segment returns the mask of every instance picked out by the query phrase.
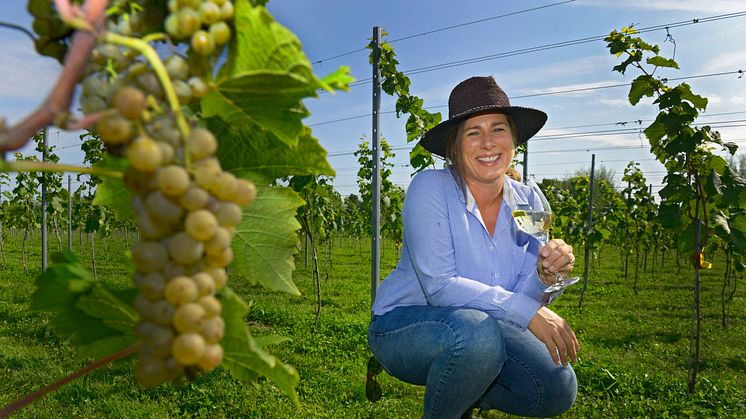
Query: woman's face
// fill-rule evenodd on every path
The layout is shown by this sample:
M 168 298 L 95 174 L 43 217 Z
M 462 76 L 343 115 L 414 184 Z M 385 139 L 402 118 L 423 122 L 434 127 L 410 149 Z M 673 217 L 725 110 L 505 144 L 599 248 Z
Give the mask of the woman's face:
M 506 114 L 489 113 L 471 117 L 464 122 L 463 131 L 460 141 L 463 172 L 464 179 L 469 183 L 489 184 L 499 183 L 513 159 L 515 153 L 513 136 Z

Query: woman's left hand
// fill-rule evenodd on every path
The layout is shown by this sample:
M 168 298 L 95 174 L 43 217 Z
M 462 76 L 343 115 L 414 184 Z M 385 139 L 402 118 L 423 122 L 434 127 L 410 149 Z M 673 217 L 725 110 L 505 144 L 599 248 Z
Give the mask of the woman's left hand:
M 538 268 L 539 277 L 545 285 L 550 285 L 556 283 L 556 273 L 560 273 L 563 277 L 567 277 L 574 267 L 575 258 L 572 247 L 560 239 L 553 239 L 539 249 Z

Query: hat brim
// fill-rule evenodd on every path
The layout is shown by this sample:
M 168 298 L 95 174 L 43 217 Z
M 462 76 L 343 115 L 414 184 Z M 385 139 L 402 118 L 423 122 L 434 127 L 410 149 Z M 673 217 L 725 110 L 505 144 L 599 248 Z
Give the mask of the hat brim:
M 445 158 L 449 131 L 459 123 L 478 113 L 483 113 L 492 111 L 509 115 L 513 121 L 517 132 L 517 145 L 523 144 L 532 137 L 543 127 L 547 120 L 547 114 L 537 109 L 517 106 L 511 106 L 505 107 L 484 108 L 463 114 L 442 122 L 427 132 L 420 141 L 421 146 L 432 153 Z

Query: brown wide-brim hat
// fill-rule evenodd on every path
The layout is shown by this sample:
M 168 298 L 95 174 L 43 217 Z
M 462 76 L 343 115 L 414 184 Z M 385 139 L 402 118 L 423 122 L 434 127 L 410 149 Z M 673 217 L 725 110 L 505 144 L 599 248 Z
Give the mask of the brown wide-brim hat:
M 517 144 L 524 143 L 538 132 L 545 125 L 547 118 L 546 113 L 537 109 L 517 106 L 511 106 L 507 95 L 497 84 L 492 76 L 485 77 L 472 77 L 458 84 L 452 91 L 449 97 L 449 119 L 440 123 L 425 134 L 419 143 L 426 149 L 437 156 L 445 157 L 449 131 L 459 123 L 476 114 L 493 111 L 509 115 L 513 121 L 517 132 Z

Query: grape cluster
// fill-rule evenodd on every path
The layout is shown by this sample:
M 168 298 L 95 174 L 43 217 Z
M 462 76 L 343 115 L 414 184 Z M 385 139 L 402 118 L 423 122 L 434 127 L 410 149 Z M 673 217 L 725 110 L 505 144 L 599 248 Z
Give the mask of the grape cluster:
M 110 152 L 125 156 L 130 163 L 123 179 L 132 193 L 140 239 L 131 249 L 136 272 L 133 279 L 139 292 L 134 303 L 140 319 L 134 331 L 141 348 L 135 374 L 141 385 L 150 386 L 211 370 L 220 364 L 224 354 L 220 343 L 226 327 L 221 316 L 221 302 L 214 296 L 227 282 L 226 268 L 233 258 L 231 242 L 243 214 L 242 207 L 251 204 L 256 196 L 255 184 L 223 171 L 216 155 L 218 141 L 208 129 L 181 124 L 166 98 L 164 86 L 149 63 L 141 59 L 135 51 L 110 44 L 101 44 L 93 51 L 88 72 L 82 82 L 81 106 L 86 114 L 100 114 L 94 129 Z M 232 17 L 232 4 L 225 0 L 170 0 L 171 13 L 164 23 L 168 32 L 179 40 L 190 37 L 192 49 L 201 54 L 205 51 L 194 44 L 206 24 L 210 41 L 220 46 L 229 40 L 230 30 L 226 21 Z M 190 68 L 189 61 L 178 55 L 170 55 L 163 62 L 180 106 L 206 94 L 209 86 Z M 136 17 L 109 24 L 108 30 L 127 36 L 137 36 Z
M 227 22 L 233 18 L 234 10 L 232 2 L 228 0 L 169 0 L 168 6 L 171 13 L 166 19 L 165 24 L 166 31 L 176 39 L 189 39 L 192 49 L 200 55 L 211 55 L 217 47 L 224 45 L 231 38 L 231 31 Z

